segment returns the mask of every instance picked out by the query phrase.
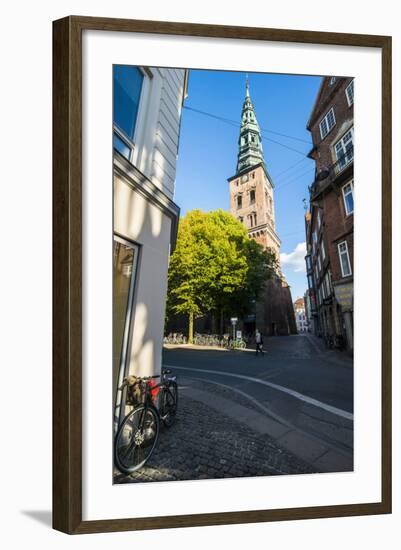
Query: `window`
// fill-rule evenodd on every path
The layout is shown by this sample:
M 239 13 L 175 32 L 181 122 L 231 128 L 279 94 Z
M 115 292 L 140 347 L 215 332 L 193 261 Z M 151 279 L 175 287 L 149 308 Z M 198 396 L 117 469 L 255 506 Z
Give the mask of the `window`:
M 353 127 L 344 134 L 344 135 L 335 145 L 335 154 L 336 154 L 338 170 L 342 170 L 346 166 L 353 160 Z
M 321 250 L 322 260 L 324 263 L 324 261 L 326 257 L 325 248 L 323 240 L 321 242 Z
M 316 247 L 317 241 L 317 233 L 316 231 L 317 230 L 313 231 L 312 236 L 312 248 L 314 252 Z
M 139 68 L 133 66 L 119 65 L 113 66 L 113 122 L 116 129 L 113 144 L 118 151 L 125 156 L 129 157 L 133 146 L 133 142 L 141 92 L 144 77 Z
M 354 209 L 353 188 L 353 181 L 351 181 L 351 182 L 347 184 L 342 188 L 344 204 L 346 215 L 349 215 L 353 213 Z
M 253 213 L 248 216 L 248 218 L 250 227 L 252 227 L 256 226 L 257 221 L 256 218 L 256 213 Z
M 308 277 L 308 285 L 309 289 L 312 289 L 313 287 L 313 280 L 312 275 L 309 274 Z
M 329 296 L 332 292 L 332 289 L 330 277 L 328 272 L 326 272 L 325 277 L 326 286 L 328 294 Z
M 348 106 L 352 106 L 354 101 L 354 81 L 352 80 L 345 90 L 346 95 L 348 104 Z
M 324 279 L 321 284 L 320 289 L 321 294 L 323 301 L 326 297 L 326 291 Z
M 331 86 L 336 82 L 337 78 L 334 76 L 333 75 L 330 79 L 329 84 Z
M 320 253 L 317 258 L 317 262 L 319 273 L 321 270 L 321 262 Z
M 238 195 L 237 198 L 237 207 L 238 209 L 242 208 L 242 195 Z
M 241 216 L 237 219 L 242 223 L 243 221 L 243 217 Z
M 348 250 L 348 246 L 346 241 L 344 241 L 338 244 L 338 250 L 340 261 L 342 276 L 345 277 L 349 276 L 352 274 L 349 256 Z
M 250 204 L 253 204 L 255 201 L 255 190 L 251 190 L 250 193 Z
M 121 392 L 118 392 L 118 388 L 123 379 L 129 338 L 129 328 L 133 303 L 135 279 L 139 249 L 134 244 L 115 236 L 113 247 L 113 362 L 113 391 L 115 398 L 115 423 L 118 424 L 118 419 L 124 411 L 120 411 L 121 401 Z
M 320 210 L 318 210 L 317 221 L 318 229 L 320 229 L 321 223 L 321 219 Z
M 319 125 L 320 129 L 321 138 L 324 139 L 335 125 L 336 123 L 334 111 L 334 108 L 331 108 L 322 120 Z
M 117 133 L 113 133 L 113 147 L 118 151 L 124 156 L 127 158 L 129 158 L 131 152 L 131 148 L 126 142 L 121 139 Z
M 311 260 L 310 256 L 306 256 L 306 262 L 307 270 L 309 271 L 311 268 Z
M 114 98 L 113 106 L 114 110 L 113 112 L 114 122 L 131 140 L 134 136 L 135 125 L 138 112 L 139 103 L 143 80 L 143 73 L 135 66 L 115 65 L 113 68 Z

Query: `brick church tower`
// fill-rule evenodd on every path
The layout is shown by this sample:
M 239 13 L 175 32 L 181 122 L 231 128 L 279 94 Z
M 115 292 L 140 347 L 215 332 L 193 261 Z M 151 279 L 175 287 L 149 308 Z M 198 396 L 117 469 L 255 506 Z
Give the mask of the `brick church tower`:
M 286 335 L 297 332 L 290 289 L 281 272 L 280 261 L 280 248 L 281 242 L 276 232 L 275 225 L 274 198 L 274 184 L 265 164 L 260 129 L 249 93 L 248 79 L 246 85 L 246 94 L 242 109 L 240 133 L 238 142 L 239 148 L 237 165 L 235 175 L 228 179 L 230 192 L 230 212 L 246 226 L 250 238 L 254 239 L 266 249 L 270 249 L 275 253 L 279 266 L 277 273 L 270 279 L 266 281 L 263 295 L 255 308 L 255 313 L 244 320 L 244 330 L 250 332 L 257 328 L 267 335 Z

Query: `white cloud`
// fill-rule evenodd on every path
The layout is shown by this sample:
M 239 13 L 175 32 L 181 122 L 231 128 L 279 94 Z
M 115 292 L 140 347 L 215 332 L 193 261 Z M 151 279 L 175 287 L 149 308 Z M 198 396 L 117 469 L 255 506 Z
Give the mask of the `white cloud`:
M 281 264 L 283 268 L 291 269 L 295 272 L 300 272 L 305 273 L 306 271 L 305 261 L 306 249 L 306 242 L 302 242 L 297 244 L 293 251 L 289 253 L 280 253 Z

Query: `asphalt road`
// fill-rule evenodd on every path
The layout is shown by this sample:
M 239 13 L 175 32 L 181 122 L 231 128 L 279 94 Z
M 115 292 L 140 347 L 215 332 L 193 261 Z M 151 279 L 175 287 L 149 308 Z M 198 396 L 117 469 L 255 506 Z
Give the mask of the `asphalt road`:
M 322 347 L 320 341 L 308 335 L 299 335 L 286 337 L 271 337 L 264 341 L 265 355 L 256 357 L 253 350 L 237 351 L 223 351 L 211 349 L 195 349 L 187 347 L 163 349 L 163 364 L 173 368 L 178 376 L 206 381 L 219 387 L 229 387 L 233 402 L 240 396 L 247 399 L 267 415 L 280 423 L 312 436 L 345 454 L 352 454 L 353 444 L 353 374 L 352 361 L 344 352 L 328 351 Z

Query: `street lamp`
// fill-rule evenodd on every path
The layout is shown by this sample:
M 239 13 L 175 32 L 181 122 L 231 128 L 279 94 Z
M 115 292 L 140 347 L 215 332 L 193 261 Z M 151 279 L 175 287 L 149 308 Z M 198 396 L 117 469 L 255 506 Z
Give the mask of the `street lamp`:
M 237 339 L 235 337 L 235 330 L 236 324 L 238 320 L 238 318 L 237 317 L 233 317 L 230 319 L 233 327 L 233 340 Z

